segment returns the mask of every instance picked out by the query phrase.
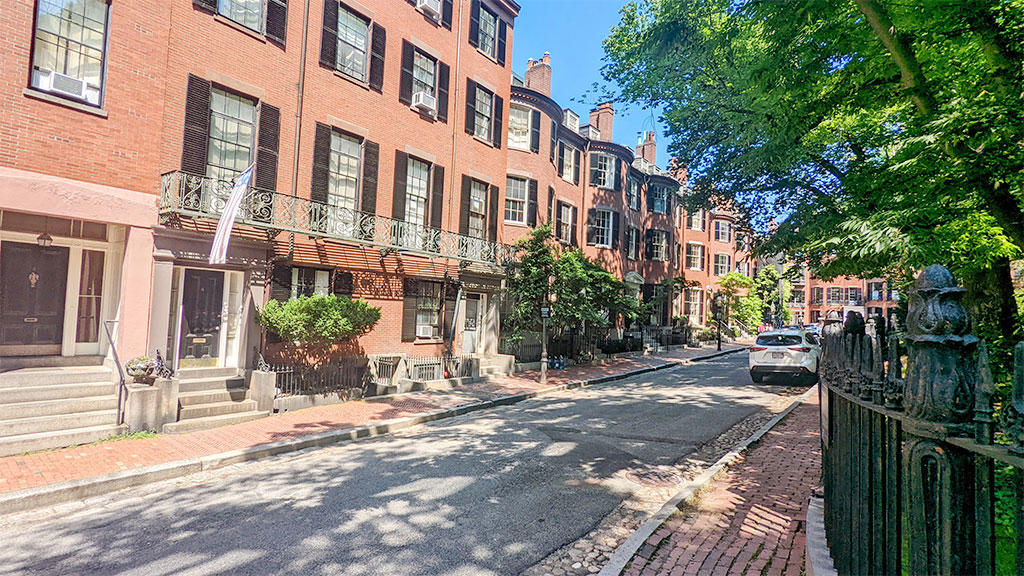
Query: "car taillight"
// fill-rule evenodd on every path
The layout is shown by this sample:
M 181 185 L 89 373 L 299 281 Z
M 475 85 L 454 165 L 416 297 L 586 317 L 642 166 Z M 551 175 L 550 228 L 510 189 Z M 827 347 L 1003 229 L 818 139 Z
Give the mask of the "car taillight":
M 768 349 L 765 347 L 752 347 L 748 350 L 751 352 L 753 352 L 764 351 Z
M 789 347 L 789 351 L 790 350 L 806 353 L 811 351 L 812 350 L 808 347 Z

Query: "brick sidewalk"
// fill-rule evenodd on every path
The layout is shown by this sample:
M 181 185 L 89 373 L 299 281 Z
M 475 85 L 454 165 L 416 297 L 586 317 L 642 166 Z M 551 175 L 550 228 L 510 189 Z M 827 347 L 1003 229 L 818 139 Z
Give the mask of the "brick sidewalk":
M 125 470 L 207 456 L 335 430 L 341 430 L 468 405 L 503 396 L 541 390 L 538 372 L 525 372 L 511 377 L 503 377 L 455 388 L 452 392 L 422 392 L 375 400 L 356 401 L 295 411 L 230 426 L 178 435 L 159 435 L 154 438 L 112 441 L 56 450 L 0 458 L 0 494 L 110 474 Z M 712 353 L 713 349 L 672 351 L 663 356 L 649 356 L 619 359 L 603 365 L 576 367 L 549 372 L 548 387 L 623 373 L 641 368 L 667 365 L 671 361 Z
M 805 403 L 799 406 L 714 481 L 695 507 L 673 515 L 649 538 L 623 572 L 623 576 L 743 575 L 798 576 L 804 572 L 805 530 L 808 499 L 820 478 L 820 436 L 818 430 L 818 398 L 813 394 Z

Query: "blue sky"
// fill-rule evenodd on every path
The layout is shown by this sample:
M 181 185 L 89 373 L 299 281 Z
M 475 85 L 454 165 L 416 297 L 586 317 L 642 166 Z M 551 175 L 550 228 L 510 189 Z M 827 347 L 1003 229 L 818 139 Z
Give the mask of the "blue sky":
M 570 108 L 580 115 L 581 123 L 585 123 L 592 105 L 581 102 L 594 82 L 603 82 L 600 73 L 604 53 L 601 45 L 611 28 L 619 22 L 619 10 L 627 0 L 517 0 L 522 9 L 516 21 L 513 39 L 513 70 L 520 75 L 525 73 L 527 59 L 538 59 L 546 52 L 550 52 L 552 68 L 552 97 L 564 108 Z M 625 108 L 617 104 L 613 129 L 615 142 L 634 148 L 639 134 L 647 130 L 654 129 L 658 142 L 657 165 L 667 167 L 668 159 L 659 113 L 637 108 Z

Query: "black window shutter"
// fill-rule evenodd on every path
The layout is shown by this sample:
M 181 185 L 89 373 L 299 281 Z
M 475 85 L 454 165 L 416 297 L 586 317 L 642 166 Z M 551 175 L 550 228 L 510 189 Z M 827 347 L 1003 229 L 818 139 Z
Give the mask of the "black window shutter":
M 469 43 L 476 48 L 479 44 L 480 12 L 481 8 L 480 0 L 472 0 L 471 3 L 470 24 L 469 35 Z
M 402 332 L 401 341 L 415 341 L 417 308 L 418 286 L 418 282 L 410 278 L 405 278 L 403 285 L 404 298 L 403 305 Z
M 437 105 L 437 119 L 441 122 L 446 123 L 448 118 L 449 85 L 450 81 L 450 67 L 446 64 L 442 62 L 438 62 L 438 77 L 437 86 L 438 90 Z
M 443 195 L 444 191 L 444 167 L 436 164 L 431 168 L 432 180 L 432 195 L 429 203 L 430 217 L 430 225 L 435 228 L 441 228 L 442 222 L 442 215 L 444 207 Z
M 574 246 L 578 246 L 578 210 L 576 206 L 572 206 L 571 211 L 571 236 L 570 243 Z
M 564 172 L 564 163 L 565 147 L 564 143 L 560 142 L 558 144 L 558 154 L 557 171 L 560 178 Z
M 648 183 L 646 187 L 647 209 L 649 211 L 654 211 L 654 197 L 653 190 L 654 186 Z
M 555 219 L 555 190 L 553 186 L 549 184 L 548 195 L 548 222 L 553 223 Z
M 332 293 L 339 296 L 343 295 L 350 296 L 354 293 L 354 281 L 352 273 L 339 270 L 335 270 L 333 273 L 332 286 Z
M 494 147 L 500 149 L 503 136 L 503 99 L 496 94 L 492 96 L 494 100 L 493 109 L 492 140 Z
M 564 240 L 568 241 L 568 238 L 561 238 L 562 218 L 562 207 L 563 203 L 560 201 L 558 201 L 555 206 L 555 213 L 554 217 L 555 227 L 555 237 L 560 240 Z
M 400 86 L 399 96 L 402 103 L 411 105 L 412 99 L 413 74 L 414 56 L 414 47 L 407 41 L 403 40 L 402 47 Z
M 554 163 L 555 156 L 555 152 L 557 140 L 557 135 L 558 125 L 555 121 L 551 121 L 551 137 L 550 135 L 551 144 L 549 159 Z M 562 170 L 559 164 L 559 172 Z
M 282 45 L 285 45 L 288 13 L 287 0 L 267 0 L 266 5 L 266 16 L 265 35 L 269 38 L 276 41 Z
M 620 225 L 620 216 L 617 212 L 611 214 L 611 249 L 617 249 L 619 245 Z
M 320 56 L 320 63 L 324 66 L 331 68 L 336 68 L 337 64 L 337 45 L 339 4 L 338 0 L 325 0 L 322 30 L 322 38 Z
M 384 76 L 386 45 L 386 29 L 375 22 L 372 27 L 370 66 L 368 80 L 368 84 L 371 89 L 381 94 L 384 80 Z
M 592 246 L 596 244 L 597 229 L 596 228 L 596 210 L 592 208 L 588 210 L 587 227 L 587 234 L 586 243 L 588 246 Z
M 472 179 L 466 175 L 462 175 L 461 194 L 460 219 L 459 234 L 468 235 L 469 231 L 469 225 L 471 205 L 471 201 Z
M 614 189 L 617 193 L 622 191 L 622 180 L 621 176 L 622 166 L 622 160 L 616 157 L 614 167 L 615 172 L 614 175 Z
M 540 137 L 540 112 L 536 110 L 531 110 L 531 141 L 530 148 L 533 153 L 539 153 Z
M 590 176 L 589 185 L 596 188 L 599 174 L 599 169 L 598 154 L 593 152 L 590 156 Z
M 499 211 L 498 203 L 499 197 L 499 191 L 497 186 L 490 186 L 489 203 L 490 209 L 488 212 L 488 240 L 495 243 L 497 240 L 498 215 Z
M 273 268 L 271 282 L 270 298 L 280 302 L 284 302 L 290 299 L 291 293 L 292 270 L 290 266 L 278 263 L 274 263 Z
M 313 156 L 313 168 L 310 197 L 312 201 L 326 204 L 328 200 L 330 155 L 332 131 L 330 126 L 320 123 L 316 123 Z
M 205 176 L 207 164 L 207 150 L 209 134 L 211 82 L 190 74 L 188 78 L 185 111 L 183 144 L 181 164 L 181 171 L 194 175 Z
M 471 79 L 467 79 L 466 102 L 466 114 L 465 131 L 471 135 L 475 133 L 475 112 L 476 90 L 477 84 Z
M 455 319 L 456 303 L 458 292 L 457 286 L 453 284 L 446 284 L 444 288 L 444 308 L 442 334 L 443 338 L 448 339 L 452 338 Z
M 406 205 L 406 185 L 408 165 L 408 154 L 400 150 L 396 154 L 392 215 L 395 220 L 401 221 L 405 221 Z
M 706 251 L 704 246 L 700 246 L 699 249 L 700 249 L 701 269 L 706 271 L 707 269 L 706 255 Z
M 451 30 L 452 26 L 453 4 L 453 0 L 443 0 L 442 13 L 441 23 L 444 28 Z
M 644 242 L 645 246 L 644 255 L 646 259 L 653 259 L 653 231 L 648 229 L 645 233 L 645 237 Z
M 365 140 L 363 146 L 363 167 L 362 174 L 363 180 L 362 185 L 360 210 L 365 213 L 370 214 L 375 214 L 376 208 L 380 151 L 380 147 L 378 143 L 367 140 Z
M 210 11 L 216 13 L 217 11 L 217 0 L 193 0 L 194 5 Z
M 574 150 L 574 161 L 573 182 L 575 185 L 579 185 L 580 168 L 581 154 L 579 150 Z
M 496 54 L 498 63 L 503 67 L 505 66 L 506 43 L 507 27 L 506 21 L 499 19 L 497 46 L 497 54 Z
M 278 154 L 280 130 L 280 109 L 261 101 L 260 106 L 258 133 L 258 144 L 256 160 L 255 187 L 260 189 L 274 191 L 277 184 Z
M 537 222 L 538 200 L 538 182 L 534 179 L 530 179 L 528 183 L 528 193 L 527 216 L 527 224 L 532 227 L 536 226 Z

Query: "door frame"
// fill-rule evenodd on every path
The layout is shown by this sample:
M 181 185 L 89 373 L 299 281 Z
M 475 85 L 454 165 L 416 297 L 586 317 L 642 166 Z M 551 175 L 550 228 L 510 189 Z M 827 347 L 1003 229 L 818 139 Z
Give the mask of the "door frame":
M 239 323 L 235 338 L 241 338 L 241 332 L 244 328 L 244 323 L 240 314 L 234 315 L 230 314 L 230 303 L 231 297 L 230 290 L 233 276 L 242 275 L 242 280 L 240 284 L 244 289 L 245 271 L 219 269 L 211 267 L 183 264 L 173 264 L 172 278 L 175 276 L 174 272 L 178 271 L 175 288 L 176 294 L 176 301 L 172 303 L 175 309 L 173 331 L 174 352 L 169 359 L 175 371 L 179 370 L 183 316 L 184 279 L 186 270 L 197 270 L 222 273 L 223 277 L 223 286 L 221 306 L 221 327 L 218 339 L 219 353 L 217 367 L 239 367 L 239 357 L 242 351 L 240 346 L 235 346 L 233 351 L 227 342 L 231 319 L 233 315 Z M 244 295 L 240 298 L 244 303 Z

